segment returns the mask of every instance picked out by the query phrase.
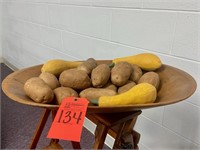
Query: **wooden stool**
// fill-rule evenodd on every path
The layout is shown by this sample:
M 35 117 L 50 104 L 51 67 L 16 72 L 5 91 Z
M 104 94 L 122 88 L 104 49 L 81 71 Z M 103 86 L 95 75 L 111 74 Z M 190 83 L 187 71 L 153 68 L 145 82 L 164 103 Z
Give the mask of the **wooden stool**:
M 113 149 L 120 149 L 120 148 L 124 149 L 128 148 L 129 149 L 138 149 L 138 145 L 140 137 L 140 134 L 133 130 L 133 128 L 136 122 L 138 115 L 142 114 L 141 113 L 141 110 L 137 111 L 131 112 L 109 113 L 88 114 L 87 113 L 87 118 L 89 119 L 97 125 L 95 132 L 95 142 L 93 146 L 93 149 L 102 149 L 104 144 L 105 139 L 108 133 L 109 134 L 115 139 L 115 141 L 113 147 Z
M 93 149 L 102 149 L 104 144 L 105 139 L 108 133 L 113 137 L 115 138 L 114 146 L 113 147 L 114 149 L 118 148 L 126 148 L 127 144 L 129 149 L 131 148 L 138 149 L 137 143 L 139 142 L 140 134 L 133 130 L 133 128 L 136 122 L 138 115 L 142 114 L 140 109 L 139 111 L 130 112 L 114 113 L 108 113 L 88 114 L 86 115 L 88 119 L 89 119 L 97 125 L 95 132 L 95 141 L 93 147 Z M 54 119 L 57 111 L 55 110 L 45 109 L 45 110 L 39 122 L 36 130 L 32 140 L 29 146 L 29 149 L 35 149 L 36 147 L 44 127 L 46 123 L 51 112 L 52 112 L 52 119 Z M 79 142 L 77 142 L 71 141 L 74 149 L 81 149 L 81 146 Z M 59 140 L 55 139 L 51 139 L 55 142 L 59 142 Z

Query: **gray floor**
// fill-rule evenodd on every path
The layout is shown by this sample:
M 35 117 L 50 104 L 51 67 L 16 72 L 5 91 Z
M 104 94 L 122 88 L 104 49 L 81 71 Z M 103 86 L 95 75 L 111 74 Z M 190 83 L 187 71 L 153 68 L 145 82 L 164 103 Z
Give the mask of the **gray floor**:
M 35 130 L 41 114 L 42 114 L 43 110 L 42 108 L 38 108 L 20 104 L 9 99 L 1 90 L 1 145 L 0 149 L 28 149 L 28 146 L 32 138 L 32 136 Z M 94 135 L 93 135 L 88 131 L 84 128 L 83 129 L 81 139 L 81 145 L 82 149 L 92 149 L 92 147 L 94 140 Z M 40 149 L 48 145 L 50 140 L 46 138 L 49 128 L 51 124 L 51 117 L 49 117 L 49 119 L 42 134 L 36 149 Z M 13 71 L 3 64 L 1 64 L 1 81 L 9 74 L 13 72 Z M 66 149 L 72 149 L 72 144 L 68 141 L 62 141 L 61 139 L 60 144 Z M 108 146 L 104 146 L 105 149 L 108 149 Z

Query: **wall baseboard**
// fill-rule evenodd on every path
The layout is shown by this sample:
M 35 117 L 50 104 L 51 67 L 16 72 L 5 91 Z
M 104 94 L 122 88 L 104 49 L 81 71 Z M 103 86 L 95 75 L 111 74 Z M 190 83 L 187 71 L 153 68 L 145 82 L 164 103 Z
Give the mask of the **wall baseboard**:
M 3 59 L 4 58 L 0 57 L 0 63 L 3 63 Z
M 0 63 L 3 63 L 7 65 L 10 69 L 14 71 L 19 70 L 18 68 L 8 61 L 2 57 L 0 59 Z

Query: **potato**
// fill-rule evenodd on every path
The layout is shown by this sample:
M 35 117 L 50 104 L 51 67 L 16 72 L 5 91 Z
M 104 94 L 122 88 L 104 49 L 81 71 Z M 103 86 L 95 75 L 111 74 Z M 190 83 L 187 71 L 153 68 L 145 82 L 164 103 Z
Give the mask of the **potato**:
M 48 103 L 52 102 L 52 101 L 54 97 L 54 95 L 53 91 L 41 78 L 37 77 L 33 77 L 29 79 L 25 82 L 24 86 L 24 90 L 27 96 L 28 96 L 34 101 L 38 103 Z
M 69 87 L 59 87 L 55 89 L 54 90 L 56 104 L 59 104 L 59 106 L 64 98 L 72 96 L 77 97 L 78 95 L 78 93 L 73 89 Z
M 118 88 L 118 94 L 124 93 L 125 92 L 129 90 L 134 86 L 136 85 L 136 83 L 132 81 L 128 81 L 126 84 Z
M 109 82 L 102 88 L 110 89 L 116 92 L 117 92 L 117 87 L 115 85 L 110 82 Z
M 111 80 L 113 84 L 117 86 L 121 86 L 125 85 L 130 77 L 131 74 L 133 69 L 132 70 L 132 66 L 129 63 L 125 62 L 120 62 L 118 63 L 112 68 L 111 73 Z
M 97 63 L 95 59 L 91 58 L 88 59 L 78 66 L 77 69 L 80 70 L 86 71 L 87 74 L 91 74 L 92 70 L 97 66 Z
M 131 79 L 132 81 L 137 83 L 140 78 L 143 74 L 142 69 L 138 66 L 134 64 L 131 64 L 131 65 L 133 69 L 132 73 L 130 77 L 130 81 Z
M 42 72 L 39 76 L 39 78 L 43 79 L 45 83 L 46 83 L 51 87 L 49 88 L 54 89 L 60 86 L 60 84 L 58 80 L 55 75 L 52 74 L 47 72 Z
M 146 73 L 139 79 L 138 84 L 143 83 L 147 83 L 151 84 L 158 90 L 160 82 L 160 80 L 159 75 L 155 72 L 151 71 Z
M 101 64 L 99 65 L 95 68 L 93 69 L 91 75 L 92 85 L 95 87 L 102 87 L 107 83 L 110 78 L 111 71 L 108 65 L 106 64 Z
M 70 69 L 63 71 L 60 75 L 59 80 L 60 84 L 65 87 L 70 87 L 76 90 L 82 90 L 87 88 L 90 87 L 91 83 L 91 80 L 86 72 L 82 70 L 74 69 Z
M 97 99 L 101 96 L 112 96 L 117 94 L 116 92 L 110 89 L 100 88 L 88 88 L 80 92 L 79 96 L 82 97 L 83 97 L 89 100 L 96 99 Z

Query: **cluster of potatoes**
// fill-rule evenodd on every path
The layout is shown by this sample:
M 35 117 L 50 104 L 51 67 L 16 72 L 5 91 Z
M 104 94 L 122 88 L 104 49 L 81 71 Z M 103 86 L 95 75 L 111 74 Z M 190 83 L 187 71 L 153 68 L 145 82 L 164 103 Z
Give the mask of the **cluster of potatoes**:
M 97 99 L 102 96 L 110 96 L 117 95 L 123 93 L 127 91 L 136 85 L 142 83 L 149 83 L 154 86 L 158 89 L 160 81 L 159 76 L 156 72 L 152 71 L 145 71 L 141 69 L 138 65 L 132 64 L 125 61 L 119 62 L 115 64 L 98 64 L 96 60 L 92 58 L 90 58 L 78 64 L 76 67 L 64 70 L 60 73 L 56 75 L 52 73 L 43 71 L 38 77 L 34 77 L 27 80 L 24 86 L 24 90 L 27 96 L 28 96 L 34 101 L 40 103 L 47 103 L 56 104 L 60 105 L 63 99 L 70 96 L 83 97 L 89 100 Z

